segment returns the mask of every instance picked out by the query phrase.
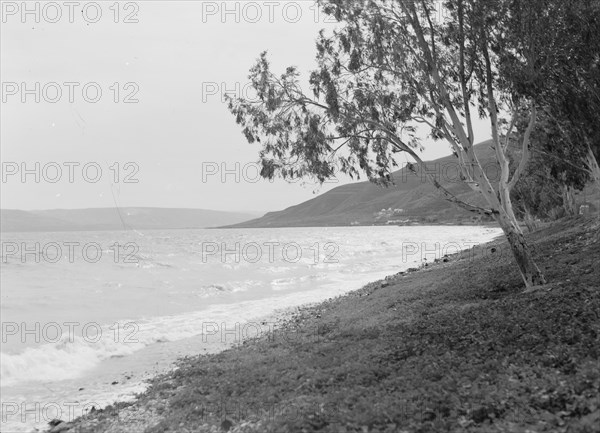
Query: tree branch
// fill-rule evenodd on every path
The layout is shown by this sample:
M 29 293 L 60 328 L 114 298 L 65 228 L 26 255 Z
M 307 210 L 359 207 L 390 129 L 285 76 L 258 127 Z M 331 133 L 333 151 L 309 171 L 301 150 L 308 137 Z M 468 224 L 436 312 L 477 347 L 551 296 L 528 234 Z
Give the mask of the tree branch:
M 524 135 L 522 145 L 522 153 L 520 162 L 510 181 L 507 186 L 510 193 L 526 169 L 530 159 L 531 153 L 529 148 L 530 138 L 531 133 L 535 125 L 537 111 L 535 105 L 532 108 L 530 120 L 527 128 Z

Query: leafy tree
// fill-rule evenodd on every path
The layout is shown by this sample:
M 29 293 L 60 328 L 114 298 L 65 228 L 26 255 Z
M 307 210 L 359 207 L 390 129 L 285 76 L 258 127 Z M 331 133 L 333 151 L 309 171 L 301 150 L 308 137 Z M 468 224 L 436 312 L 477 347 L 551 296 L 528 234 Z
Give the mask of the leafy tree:
M 248 76 L 258 96 L 257 100 L 231 99 L 229 106 L 249 142 L 261 142 L 262 176 L 270 178 L 279 175 L 285 178 L 313 176 L 322 182 L 334 173 L 336 166 L 344 173 L 356 177 L 362 170 L 371 181 L 386 185 L 392 182 L 391 173 L 395 166 L 394 152 L 407 153 L 424 169 L 424 163 L 417 152 L 422 145 L 419 136 L 423 130 L 435 139 L 445 141 L 451 146 L 460 168 L 462 180 L 486 199 L 486 208 L 466 203 L 450 193 L 431 175 L 430 180 L 446 199 L 472 212 L 492 216 L 499 224 L 507 237 L 526 286 L 543 284 L 545 279 L 534 261 L 514 213 L 510 193 L 525 170 L 530 157 L 529 140 L 536 121 L 537 109 L 532 98 L 518 97 L 511 91 L 509 81 L 498 76 L 499 63 L 515 45 L 514 38 L 503 39 L 502 34 L 509 7 L 505 1 L 450 0 L 444 3 L 450 15 L 443 21 L 435 9 L 441 5 L 430 0 L 395 1 L 391 0 L 327 0 L 321 2 L 324 12 L 334 17 L 341 26 L 331 34 L 320 32 L 317 42 L 317 68 L 310 76 L 311 94 L 305 93 L 300 84 L 298 71 L 292 66 L 279 76 L 272 72 L 264 52 Z M 494 152 L 501 171 L 500 180 L 493 183 L 486 175 L 474 151 L 473 114 L 489 117 Z M 520 158 L 515 170 L 510 169 L 509 146 L 517 118 L 527 115 L 528 123 L 520 138 Z M 536 72 L 536 47 L 534 43 L 521 60 Z M 503 121 L 501 113 L 511 113 L 511 121 Z
M 500 75 L 513 90 L 514 95 L 532 100 L 542 108 L 548 129 L 552 131 L 545 141 L 534 141 L 535 149 L 553 159 L 553 175 L 557 179 L 557 170 L 564 177 L 567 187 L 580 187 L 582 183 L 590 179 L 600 182 L 600 169 L 597 161 L 600 154 L 600 4 L 597 0 L 540 0 L 522 1 L 512 0 L 506 4 L 511 19 L 503 22 L 505 37 L 513 41 L 514 50 L 506 52 L 500 63 Z M 534 44 L 538 64 L 531 71 L 532 62 L 526 63 L 522 61 Z M 562 161 L 570 167 L 561 169 L 557 159 Z
M 547 219 L 576 213 L 574 206 L 573 195 L 575 190 L 583 190 L 590 176 L 589 171 L 582 162 L 585 158 L 585 154 L 581 152 L 571 152 L 571 146 L 565 144 L 562 130 L 543 111 L 539 116 L 531 136 L 530 143 L 532 156 L 527 168 L 512 192 L 514 202 L 518 217 L 522 217 L 527 222 L 535 218 Z M 557 208 L 563 208 L 562 212 L 558 212 Z

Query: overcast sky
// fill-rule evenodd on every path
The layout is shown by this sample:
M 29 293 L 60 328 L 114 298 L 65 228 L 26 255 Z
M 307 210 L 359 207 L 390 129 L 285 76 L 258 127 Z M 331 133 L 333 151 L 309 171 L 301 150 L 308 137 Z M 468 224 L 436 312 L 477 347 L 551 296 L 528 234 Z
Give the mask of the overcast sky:
M 314 42 L 319 29 L 330 26 L 311 1 L 291 2 L 257 2 L 143 1 L 124 3 L 112 9 L 113 2 L 100 2 L 101 17 L 95 5 L 84 1 L 72 10 L 61 1 L 49 5 L 30 1 L 27 6 L 33 12 L 23 16 L 20 2 L 2 2 L 1 57 L 2 104 L 1 109 L 2 209 L 78 208 L 124 206 L 184 207 L 242 211 L 276 211 L 314 197 L 315 185 L 288 184 L 280 180 L 271 183 L 257 178 L 255 164 L 259 147 L 247 143 L 221 98 L 223 87 L 235 92 L 246 87 L 248 71 L 261 51 L 268 49 L 274 70 L 281 71 L 288 65 L 298 66 L 305 81 L 314 65 Z M 429 147 L 424 157 L 430 159 L 449 154 L 448 146 L 440 141 Z M 338 183 L 324 184 L 316 193 L 322 193 L 347 181 L 340 179 Z M 485 127 L 480 127 L 476 142 L 486 139 Z M 32 171 L 22 182 L 23 167 Z M 223 181 L 223 168 L 230 170 Z

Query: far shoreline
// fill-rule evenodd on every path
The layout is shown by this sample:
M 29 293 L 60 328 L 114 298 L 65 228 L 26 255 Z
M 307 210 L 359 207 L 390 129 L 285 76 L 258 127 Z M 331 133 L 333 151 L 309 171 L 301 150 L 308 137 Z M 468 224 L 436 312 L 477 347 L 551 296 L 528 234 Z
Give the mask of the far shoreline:
M 425 227 L 430 226 L 475 227 L 479 226 L 486 227 L 494 227 L 498 228 L 500 226 L 494 221 L 487 221 L 485 222 L 461 222 L 436 222 L 426 223 L 386 224 L 351 224 L 329 225 L 297 225 L 263 226 L 258 227 L 246 226 L 220 226 L 200 227 L 146 228 L 124 228 L 120 227 L 108 228 L 97 228 L 83 229 L 77 228 L 58 230 L 28 230 L 24 231 L 10 230 L 0 230 L 1 235 L 17 233 L 65 233 L 88 232 L 133 232 L 161 231 L 206 230 L 231 229 L 272 229 L 295 228 L 339 228 L 350 227 L 348 228 L 361 227 Z M 541 225 L 547 223 L 539 223 Z

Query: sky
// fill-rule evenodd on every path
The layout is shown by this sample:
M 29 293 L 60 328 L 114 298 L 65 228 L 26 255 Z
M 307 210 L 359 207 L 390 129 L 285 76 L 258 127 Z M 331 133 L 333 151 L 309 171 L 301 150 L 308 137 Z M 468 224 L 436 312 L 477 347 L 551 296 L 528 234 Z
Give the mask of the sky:
M 298 66 L 305 84 L 315 64 L 315 40 L 319 30 L 335 26 L 311 1 L 167 1 L 103 2 L 32 2 L 3 2 L 0 35 L 0 72 L 2 84 L 0 155 L 2 166 L 0 205 L 3 209 L 41 209 L 128 206 L 176 207 L 258 212 L 279 210 L 299 203 L 352 180 L 339 177 L 321 186 L 308 182 L 267 181 L 258 177 L 257 165 L 259 146 L 248 144 L 222 98 L 223 93 L 249 95 L 247 73 L 261 52 L 267 50 L 274 70 L 283 72 L 288 65 Z M 433 159 L 450 154 L 447 144 L 426 142 L 425 159 Z M 487 139 L 485 121 L 476 124 L 476 142 Z

